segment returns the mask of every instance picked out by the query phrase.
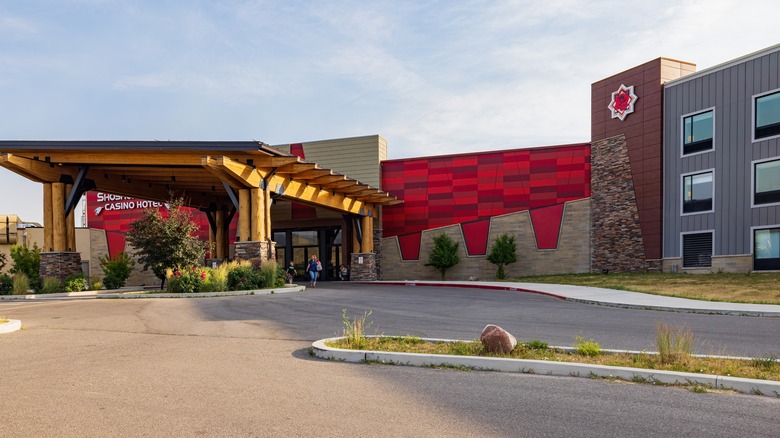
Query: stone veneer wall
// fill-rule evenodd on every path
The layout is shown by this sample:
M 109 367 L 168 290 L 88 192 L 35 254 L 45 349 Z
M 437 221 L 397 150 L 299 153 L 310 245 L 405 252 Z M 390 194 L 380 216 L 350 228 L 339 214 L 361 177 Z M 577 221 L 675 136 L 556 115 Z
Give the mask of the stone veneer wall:
M 591 244 L 592 248 L 591 268 L 595 273 L 606 269 L 610 271 L 644 271 L 650 268 L 646 262 L 643 240 L 625 135 L 619 135 L 592 143 L 591 150 L 591 191 L 592 209 Z M 660 265 L 656 267 L 654 263 L 653 268 L 660 269 Z
M 376 279 L 379 280 L 383 279 L 382 272 L 382 230 L 380 229 L 374 228 L 373 236 L 374 248 L 374 252 L 376 255 L 375 259 L 375 263 Z
M 42 252 L 40 255 L 40 275 L 43 277 L 52 277 L 63 281 L 70 275 L 82 273 L 81 257 L 79 252 Z
M 378 279 L 377 274 L 377 254 L 373 253 L 352 253 L 350 263 L 351 267 L 350 276 L 350 281 L 374 281 Z M 361 257 L 363 262 L 364 263 L 359 263 Z
M 275 260 L 276 251 L 275 248 L 276 243 L 272 241 L 242 241 L 235 243 L 235 258 L 242 260 L 254 260 L 258 259 L 262 261 Z
M 538 251 L 528 211 L 517 212 L 491 218 L 490 229 L 488 235 L 488 251 L 498 236 L 505 233 L 514 236 L 517 247 L 518 262 L 505 267 L 508 276 L 534 275 L 585 272 L 590 271 L 590 242 L 589 238 L 590 216 L 590 198 L 567 202 L 565 205 L 557 249 Z M 486 282 L 495 279 L 496 266 L 488 262 L 485 255 L 468 256 L 464 239 L 459 224 L 423 231 L 419 260 L 402 261 L 397 237 L 383 239 L 383 261 L 382 270 L 383 280 L 440 280 L 440 274 L 432 268 L 424 266 L 433 247 L 433 238 L 443 232 L 459 244 L 460 263 L 446 272 L 446 280 L 468 280 L 474 276 Z

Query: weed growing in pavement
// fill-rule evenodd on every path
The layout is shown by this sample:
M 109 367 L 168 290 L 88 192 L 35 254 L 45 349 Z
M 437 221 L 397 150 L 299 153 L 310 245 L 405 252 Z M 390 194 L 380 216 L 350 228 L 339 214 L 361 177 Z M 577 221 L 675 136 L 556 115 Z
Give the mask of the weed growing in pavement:
M 576 353 L 585 356 L 589 356 L 591 357 L 600 355 L 600 348 L 599 344 L 591 339 L 586 341 L 582 336 L 576 336 L 575 339 L 574 350 L 575 348 Z
M 657 329 L 656 344 L 661 362 L 667 364 L 681 364 L 686 362 L 690 359 L 693 347 L 694 337 L 691 330 L 683 327 L 673 327 L 658 320 Z
M 347 308 L 342 308 L 343 336 L 345 337 L 348 348 L 355 349 L 363 349 L 367 344 L 366 332 L 374 323 L 366 319 L 372 314 L 371 310 L 365 311 L 362 316 L 350 320 L 347 314 Z
M 524 344 L 526 348 L 530 349 L 531 350 L 539 350 L 544 351 L 548 349 L 549 347 L 548 343 L 538 340 L 530 340 Z
M 780 363 L 776 354 L 771 353 L 761 357 L 752 359 L 751 363 L 755 367 L 761 369 L 765 371 L 772 371 L 780 369 Z

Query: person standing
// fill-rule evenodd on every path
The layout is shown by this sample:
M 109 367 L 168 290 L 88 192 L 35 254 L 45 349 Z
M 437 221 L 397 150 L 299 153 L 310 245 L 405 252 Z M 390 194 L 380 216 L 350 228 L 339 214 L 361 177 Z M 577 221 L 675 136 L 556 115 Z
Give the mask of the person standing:
M 308 263 L 307 271 L 309 275 L 310 281 L 310 287 L 316 287 L 316 283 L 321 265 L 316 255 L 312 255 Z
M 289 282 L 289 284 L 293 284 L 294 277 L 298 274 L 295 268 L 294 261 L 290 259 L 289 265 L 286 270 L 286 274 Z

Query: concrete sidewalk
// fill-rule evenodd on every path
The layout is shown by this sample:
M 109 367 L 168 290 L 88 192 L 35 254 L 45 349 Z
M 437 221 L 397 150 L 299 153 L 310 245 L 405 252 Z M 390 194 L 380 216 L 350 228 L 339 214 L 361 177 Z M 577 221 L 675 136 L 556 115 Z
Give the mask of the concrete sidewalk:
M 749 316 L 769 316 L 780 317 L 780 305 L 750 304 L 696 300 L 601 288 L 581 286 L 533 283 L 504 282 L 456 281 L 376 281 L 365 284 L 380 284 L 418 286 L 451 287 L 517 291 L 547 295 L 570 301 L 616 307 L 697 313 L 738 315 Z

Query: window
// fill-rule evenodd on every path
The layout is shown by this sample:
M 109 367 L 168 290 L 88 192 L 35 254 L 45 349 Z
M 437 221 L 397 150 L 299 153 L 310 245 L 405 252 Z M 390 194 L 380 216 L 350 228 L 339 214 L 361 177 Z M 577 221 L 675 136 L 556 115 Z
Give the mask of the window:
M 683 155 L 692 154 L 698 152 L 709 150 L 713 148 L 713 110 L 689 116 L 683 118 Z
M 755 163 L 754 174 L 754 205 L 768 204 L 773 203 L 780 203 L 780 160 Z
M 780 228 L 766 229 L 754 230 L 754 270 L 780 270 Z
M 706 233 L 686 234 L 682 235 L 683 243 L 683 268 L 711 267 L 712 248 L 713 232 L 704 232 Z
M 682 210 L 683 214 L 696 213 L 712 211 L 713 185 L 713 174 L 710 170 L 709 172 L 687 175 L 683 175 L 683 203 Z
M 754 137 L 756 140 L 773 136 L 780 135 L 780 91 L 774 93 L 755 98 L 755 126 Z

